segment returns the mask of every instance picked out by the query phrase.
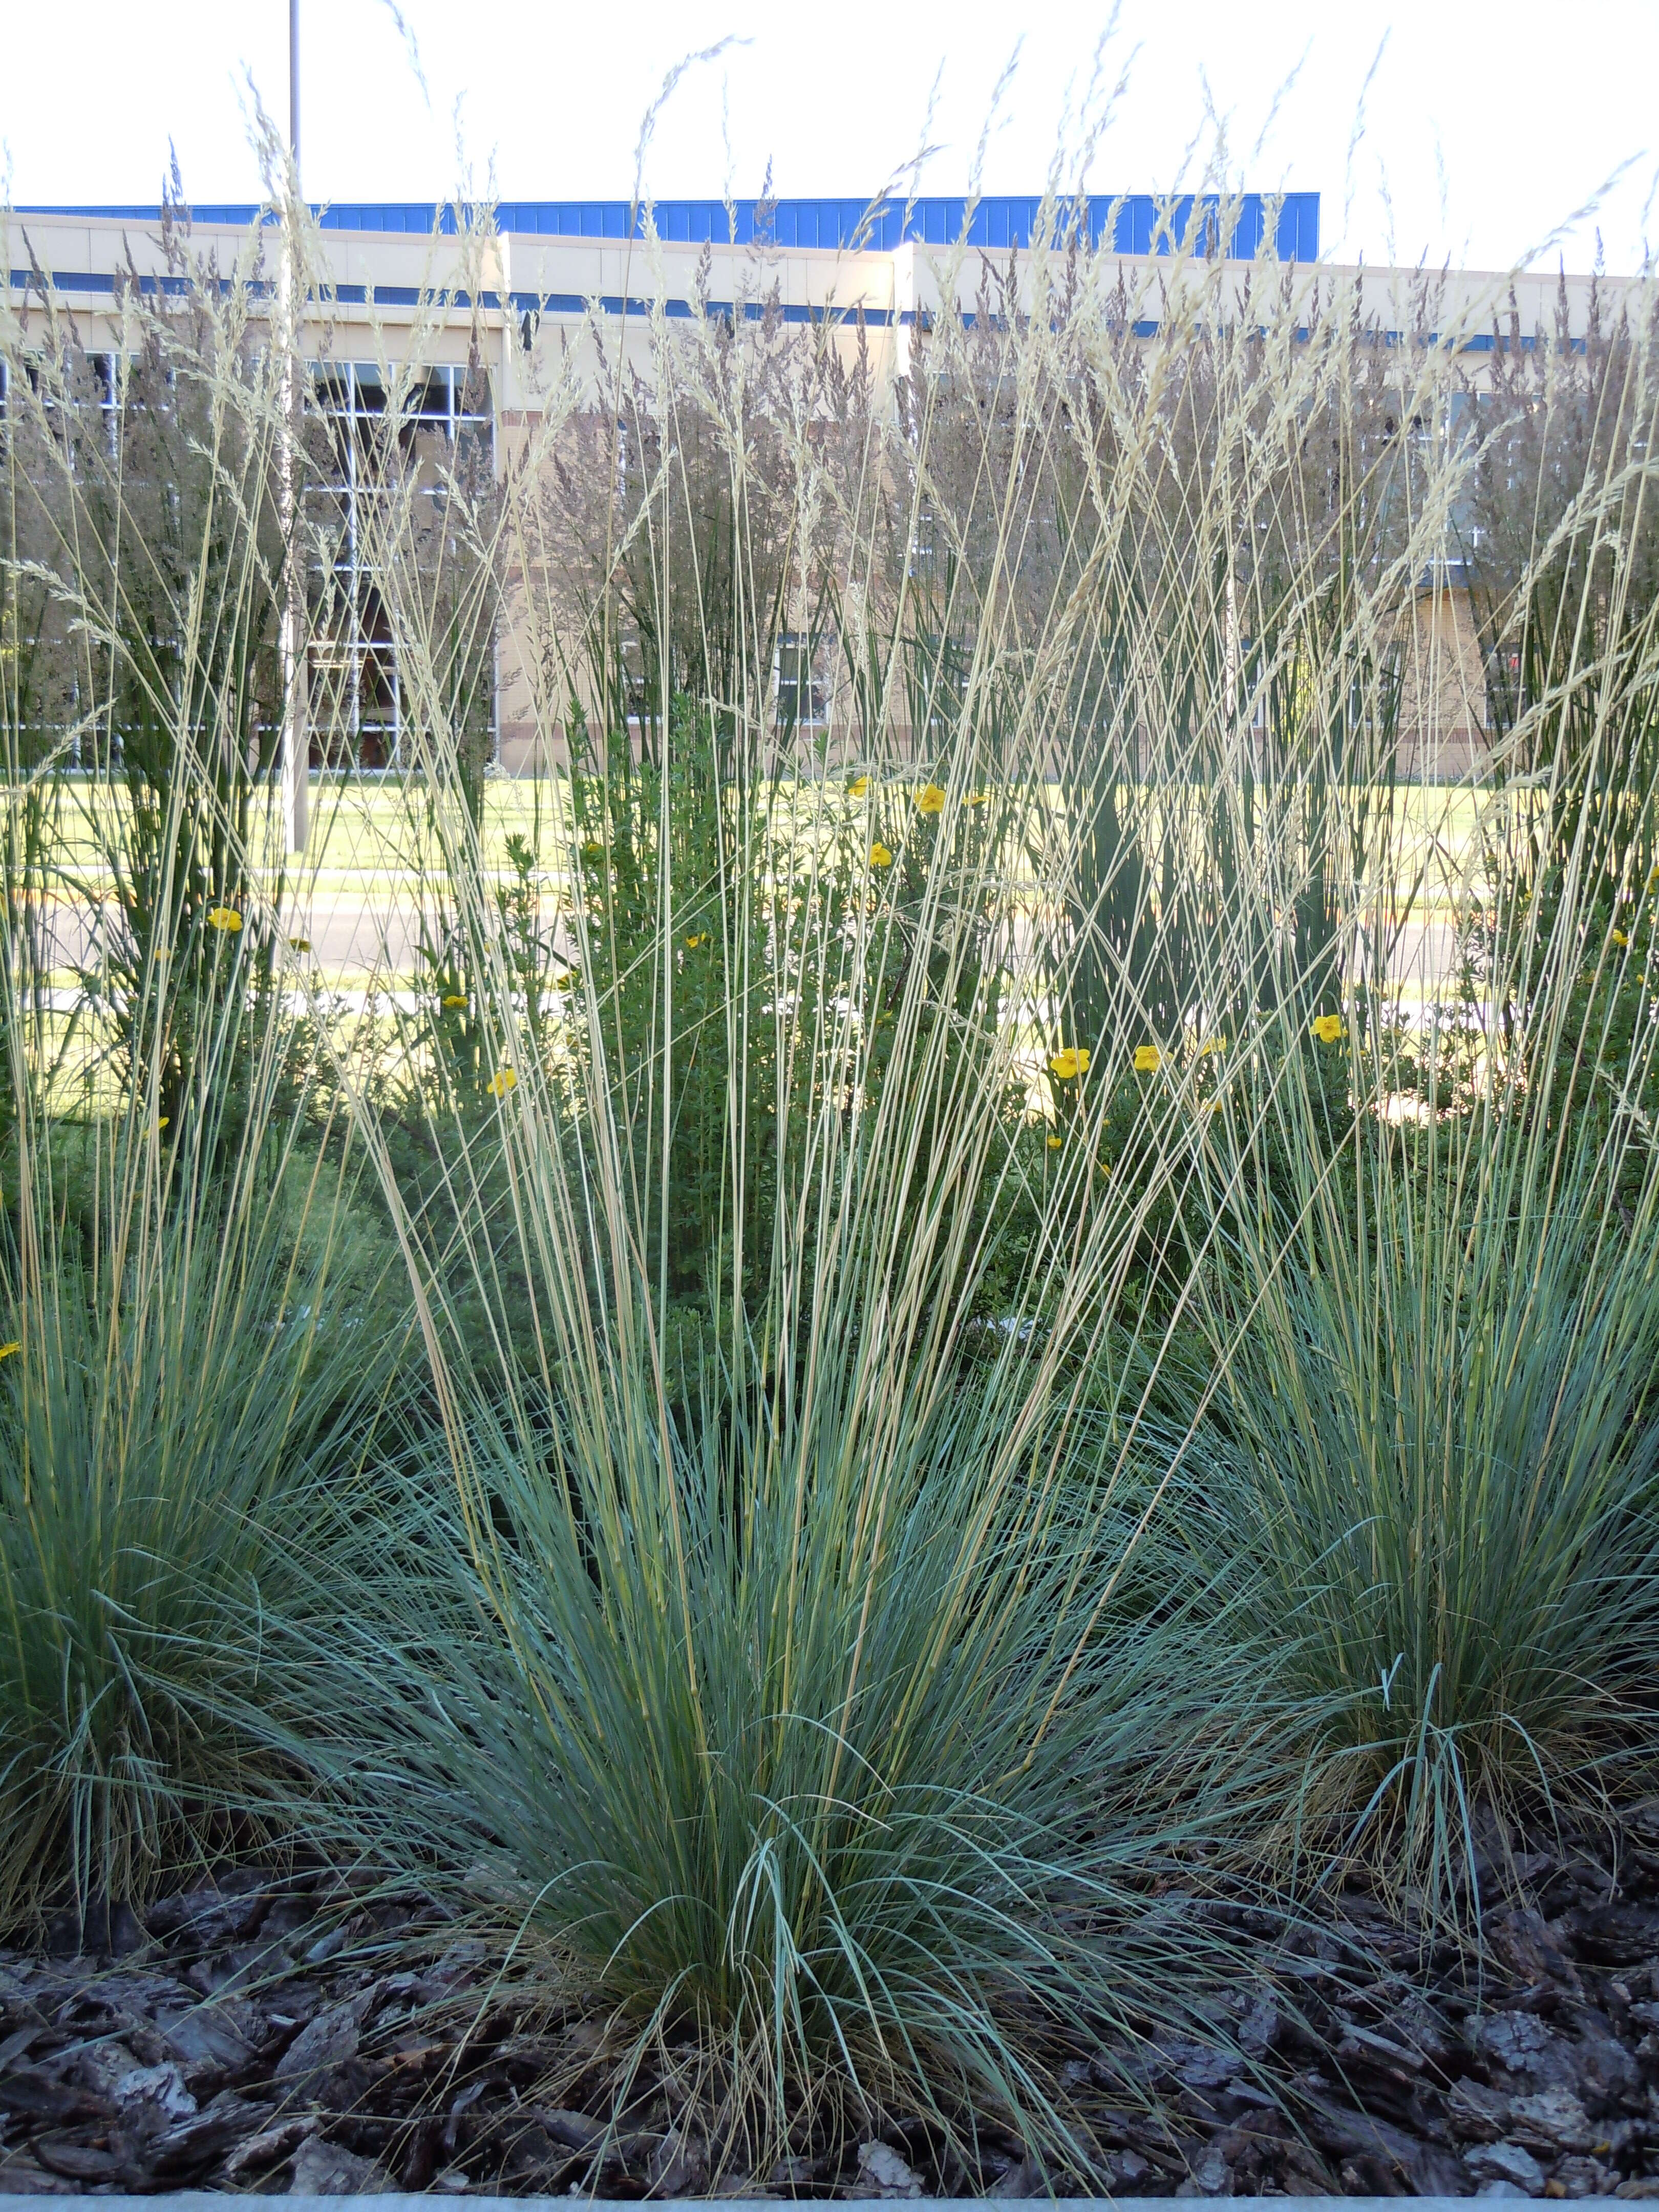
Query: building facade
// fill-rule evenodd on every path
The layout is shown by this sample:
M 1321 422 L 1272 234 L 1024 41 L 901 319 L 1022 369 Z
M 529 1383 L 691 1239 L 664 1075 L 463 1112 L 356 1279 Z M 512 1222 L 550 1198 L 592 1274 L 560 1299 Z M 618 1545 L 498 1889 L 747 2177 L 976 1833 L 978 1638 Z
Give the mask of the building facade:
M 819 326 L 850 357 L 858 348 L 878 379 L 903 372 L 917 329 L 947 306 L 971 317 L 988 267 L 1052 252 L 1056 220 L 1114 260 L 1149 337 L 1170 284 L 1196 265 L 1243 287 L 1267 264 L 1310 298 L 1344 287 L 1389 338 L 1416 330 L 1425 272 L 1338 267 L 1320 262 L 1318 195 L 1106 198 L 1060 209 L 1034 198 L 656 202 L 503 202 L 481 212 L 439 203 L 325 205 L 310 210 L 307 320 L 317 408 L 337 425 L 316 491 L 338 511 L 331 608 L 312 676 L 357 765 L 372 769 L 398 759 L 404 707 L 393 630 L 370 565 L 361 558 L 367 423 L 386 409 L 386 363 L 420 360 L 416 437 L 473 445 L 493 468 L 538 422 L 555 366 L 566 379 L 645 362 L 654 317 L 764 316 Z M 161 289 L 180 281 L 163 247 L 161 208 L 137 206 L 23 207 L 2 215 L 12 308 L 67 307 L 88 354 L 114 361 L 124 283 Z M 1402 702 L 1402 765 L 1409 774 L 1461 774 L 1483 739 L 1485 687 L 1466 579 L 1448 563 L 1425 577 L 1407 659 L 1418 671 Z M 1462 270 L 1442 276 L 1436 295 L 1452 343 L 1479 374 L 1505 319 L 1522 333 L 1558 327 L 1564 301 L 1571 338 L 1580 342 L 1593 307 L 1590 280 Z M 190 253 L 230 270 L 273 217 L 256 205 L 204 205 L 189 211 Z M 494 684 L 494 745 L 506 769 L 534 763 L 533 721 L 510 647 Z M 785 639 L 778 681 L 798 701 L 816 696 Z M 278 234 L 273 228 L 258 283 L 270 284 Z

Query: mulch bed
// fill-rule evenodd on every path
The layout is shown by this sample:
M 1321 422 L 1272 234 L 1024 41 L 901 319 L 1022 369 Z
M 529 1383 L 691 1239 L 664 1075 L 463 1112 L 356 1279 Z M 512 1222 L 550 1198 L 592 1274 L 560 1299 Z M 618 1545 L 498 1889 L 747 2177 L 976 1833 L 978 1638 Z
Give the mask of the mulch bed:
M 671 2048 L 642 2066 L 619 2101 L 616 2057 L 603 2021 L 502 1972 L 502 1946 L 423 1903 L 323 1873 L 280 1876 L 239 1868 L 213 1884 L 88 1929 L 61 1925 L 45 1956 L 0 1949 L 0 2192 L 61 2193 L 204 2188 L 341 2196 L 381 2189 L 653 2197 L 695 2194 L 711 2180 Z M 1248 1961 L 1207 2033 L 1109 2051 L 1083 2034 L 1061 2076 L 1107 2159 L 1092 2174 L 1050 2173 L 1012 2136 L 985 2129 L 970 2171 L 918 2119 L 843 2136 L 805 2125 L 797 2155 L 762 2175 L 719 2174 L 722 2193 L 781 2196 L 1045 2195 L 1052 2184 L 1138 2195 L 1468 2194 L 1659 2198 L 1659 1804 L 1626 1815 L 1620 1828 L 1550 1839 L 1510 1860 L 1510 1900 L 1487 1911 L 1480 1975 L 1456 1945 L 1425 1942 L 1358 1888 L 1334 1899 L 1328 1918 L 1295 1931 L 1212 1897 L 1194 1906 L 1227 1921 Z

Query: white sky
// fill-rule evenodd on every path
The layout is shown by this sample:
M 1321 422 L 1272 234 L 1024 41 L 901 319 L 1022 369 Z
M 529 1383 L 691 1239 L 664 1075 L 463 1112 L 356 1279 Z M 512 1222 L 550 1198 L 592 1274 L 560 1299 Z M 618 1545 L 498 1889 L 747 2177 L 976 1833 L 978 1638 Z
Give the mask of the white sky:
M 646 188 L 665 198 L 756 194 L 770 161 L 777 193 L 866 195 L 906 164 L 923 141 L 931 88 L 944 65 L 921 190 L 965 190 L 994 89 L 1024 29 L 1024 51 L 992 130 L 981 174 L 986 191 L 1041 191 L 1067 106 L 1082 100 L 1106 9 L 1067 0 L 992 7 L 981 0 L 814 0 L 792 6 L 773 0 L 401 0 L 431 94 L 424 97 L 388 0 L 301 0 L 304 184 L 313 198 L 430 199 L 454 191 L 467 163 L 475 185 L 514 198 L 627 197 L 641 118 L 677 60 L 729 34 L 749 41 L 686 73 L 659 121 L 646 162 Z M 1627 159 L 1631 171 L 1546 257 L 1589 267 L 1600 226 L 1610 269 L 1632 270 L 1659 234 L 1659 0 L 1399 0 L 1374 10 L 1267 0 L 1123 0 L 1106 77 L 1130 76 L 1085 181 L 1095 191 L 1170 190 L 1202 172 L 1206 84 L 1228 124 L 1228 181 L 1259 189 L 1317 189 L 1327 255 L 1502 268 L 1539 252 Z M 246 110 L 248 73 L 273 112 L 287 117 L 286 0 L 0 1 L 0 131 L 14 203 L 155 199 L 173 138 L 191 198 L 257 198 Z M 1351 152 L 1363 90 L 1385 30 L 1389 33 Z M 1300 69 L 1269 125 L 1274 91 Z

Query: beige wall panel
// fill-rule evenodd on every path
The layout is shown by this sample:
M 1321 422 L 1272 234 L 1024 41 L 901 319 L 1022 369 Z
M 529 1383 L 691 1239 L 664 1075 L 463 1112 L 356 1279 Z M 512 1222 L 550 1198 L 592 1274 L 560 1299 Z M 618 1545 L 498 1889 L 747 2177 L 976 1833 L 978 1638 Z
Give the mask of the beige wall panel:
M 1396 760 L 1401 776 L 1431 781 L 1453 781 L 1468 775 L 1478 761 L 1486 744 L 1485 665 L 1468 592 L 1460 588 L 1435 587 L 1418 593 L 1408 629 L 1401 640 L 1401 678 Z

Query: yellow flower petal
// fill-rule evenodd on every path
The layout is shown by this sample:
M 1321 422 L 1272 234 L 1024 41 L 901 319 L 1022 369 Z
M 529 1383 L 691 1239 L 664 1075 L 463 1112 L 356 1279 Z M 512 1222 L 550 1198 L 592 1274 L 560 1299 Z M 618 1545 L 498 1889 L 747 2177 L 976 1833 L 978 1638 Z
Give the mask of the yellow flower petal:
M 870 780 L 867 775 L 860 775 L 851 780 L 848 787 L 850 796 L 855 799 L 862 799 L 868 793 Z
M 155 1127 L 158 1133 L 167 1128 L 169 1125 L 170 1117 L 164 1115 L 158 1117 Z
M 1161 1065 L 1163 1055 L 1160 1048 L 1154 1044 L 1147 1043 L 1136 1047 L 1133 1057 L 1133 1065 L 1137 1073 L 1155 1073 Z
M 1060 1149 L 1063 1145 L 1063 1139 L 1059 1134 L 1050 1134 L 1047 1139 L 1048 1149 L 1054 1150 Z
M 1311 1024 L 1311 1033 L 1322 1042 L 1329 1043 L 1340 1041 L 1346 1033 L 1346 1025 L 1342 1018 L 1334 1012 L 1316 1017 Z
M 981 806 L 990 803 L 991 794 L 988 792 L 975 792 L 969 795 L 967 804 L 971 807 Z
M 515 1070 L 509 1066 L 500 1069 L 489 1080 L 487 1087 L 491 1094 L 498 1097 L 504 1097 L 516 1086 L 518 1079 Z
M 1059 1079 L 1064 1081 L 1073 1080 L 1086 1072 L 1090 1062 L 1090 1053 L 1085 1048 L 1064 1048 L 1051 1057 L 1049 1063 L 1051 1070 Z
M 869 852 L 869 866 L 877 868 L 885 868 L 892 864 L 893 854 L 884 843 L 878 842 L 872 844 Z
M 3 1359 L 19 1352 L 21 1348 L 20 1340 L 14 1340 L 0 1345 L 0 1359 Z
M 206 918 L 210 926 L 222 932 L 234 933 L 240 931 L 243 926 L 243 918 L 238 910 L 221 905 L 210 909 Z
M 685 940 L 686 950 L 695 950 L 705 944 L 708 940 L 707 933 L 700 933 L 688 937 Z
M 1629 937 L 1624 933 L 1615 929 L 1611 933 L 1613 944 L 1622 949 L 1629 947 Z
M 916 795 L 915 803 L 918 810 L 925 815 L 939 815 L 945 805 L 946 793 L 941 786 L 931 781 Z
M 465 1009 L 470 1002 L 465 994 L 452 994 L 444 996 L 441 1001 L 442 1006 L 447 1009 Z

